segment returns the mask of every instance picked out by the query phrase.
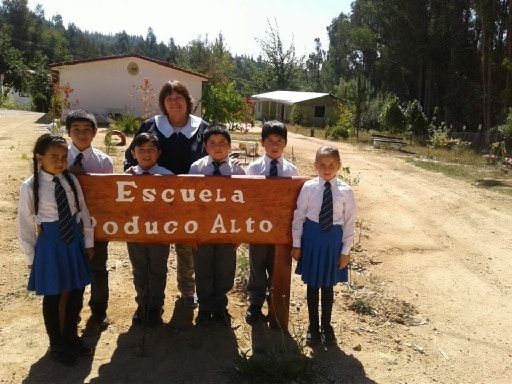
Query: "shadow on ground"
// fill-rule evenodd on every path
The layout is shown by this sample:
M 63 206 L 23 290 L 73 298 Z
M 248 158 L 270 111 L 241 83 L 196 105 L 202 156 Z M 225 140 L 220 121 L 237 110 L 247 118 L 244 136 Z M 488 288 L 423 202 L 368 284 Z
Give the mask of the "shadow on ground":
M 71 368 L 63 367 L 47 356 L 42 358 L 32 366 L 24 384 L 39 383 L 70 384 L 87 382 L 93 384 L 142 383 L 224 383 L 228 384 L 277 383 L 375 383 L 367 378 L 362 364 L 352 355 L 347 355 L 336 346 L 326 348 L 320 345 L 312 350 L 306 350 L 302 341 L 287 332 L 268 328 L 267 323 L 259 323 L 252 326 L 237 321 L 230 327 L 214 325 L 205 327 L 193 325 L 194 311 L 183 306 L 181 300 L 177 299 L 169 323 L 161 326 L 148 328 L 134 324 L 124 333 L 119 334 L 113 355 L 103 357 L 104 363 L 97 366 L 97 373 L 88 381 L 92 368 L 94 356 L 80 359 L 79 364 Z M 101 336 L 101 332 L 93 332 L 82 336 L 88 345 L 95 346 Z M 102 356 L 95 356 L 101 362 Z

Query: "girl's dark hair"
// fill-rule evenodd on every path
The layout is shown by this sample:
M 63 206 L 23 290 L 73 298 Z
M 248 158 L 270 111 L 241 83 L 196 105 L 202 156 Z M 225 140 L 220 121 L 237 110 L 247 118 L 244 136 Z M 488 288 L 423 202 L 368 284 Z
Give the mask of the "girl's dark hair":
M 212 134 L 219 134 L 224 136 L 228 141 L 228 143 L 231 143 L 231 137 L 228 129 L 223 125 L 217 124 L 219 125 L 214 125 L 207 128 L 204 133 L 203 138 L 203 142 L 206 144 L 209 138 Z
M 164 115 L 168 115 L 168 114 L 165 108 L 165 98 L 174 92 L 176 92 L 185 98 L 187 106 L 187 115 L 190 115 L 192 111 L 193 101 L 194 101 L 190 94 L 188 90 L 183 84 L 178 81 L 168 81 L 163 85 L 159 94 L 159 107 Z
M 39 168 L 36 154 L 43 156 L 47 152 L 50 147 L 57 146 L 61 146 L 68 149 L 67 141 L 61 136 L 49 133 L 45 133 L 38 138 L 33 149 L 33 155 L 34 181 L 33 185 L 34 195 L 34 206 L 35 214 L 38 215 L 39 193 Z M 74 193 L 75 201 L 77 209 L 80 210 L 79 205 L 77 188 L 75 184 L 67 170 L 64 170 L 62 173 Z
M 329 156 L 333 157 L 338 161 L 336 162 L 341 163 L 341 157 L 338 149 L 328 145 L 324 145 L 319 148 L 316 153 L 315 160 L 317 162 L 320 157 Z
M 284 139 L 287 140 L 287 130 L 285 125 L 281 122 L 277 120 L 270 120 L 272 121 L 268 121 L 263 124 L 261 132 L 261 136 L 262 140 L 264 140 L 272 134 L 274 134 L 280 136 Z

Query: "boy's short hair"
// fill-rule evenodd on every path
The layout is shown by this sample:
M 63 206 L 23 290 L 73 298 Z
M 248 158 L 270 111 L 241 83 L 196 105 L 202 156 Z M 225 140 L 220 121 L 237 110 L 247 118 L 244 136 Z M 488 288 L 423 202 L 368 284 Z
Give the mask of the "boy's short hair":
M 158 149 L 160 149 L 160 145 L 158 137 L 154 134 L 149 132 L 144 132 L 134 137 L 134 138 L 130 146 L 131 149 L 135 149 L 138 145 L 139 146 L 143 145 L 149 142 L 153 143 Z
M 272 120 L 265 122 L 262 127 L 261 136 L 262 140 L 264 140 L 268 137 L 273 134 L 280 136 L 284 139 L 287 140 L 287 131 L 286 127 L 282 122 L 276 120 Z
M 68 112 L 65 122 L 66 126 L 66 131 L 69 133 L 72 124 L 77 121 L 86 122 L 90 123 L 95 132 L 97 128 L 97 122 L 93 114 L 86 111 L 82 109 L 75 109 L 77 110 L 72 110 Z
M 212 134 L 219 134 L 224 136 L 228 141 L 228 143 L 231 143 L 231 137 L 228 129 L 223 125 L 218 124 L 209 127 L 206 129 L 203 135 L 203 142 L 206 144 L 209 138 Z

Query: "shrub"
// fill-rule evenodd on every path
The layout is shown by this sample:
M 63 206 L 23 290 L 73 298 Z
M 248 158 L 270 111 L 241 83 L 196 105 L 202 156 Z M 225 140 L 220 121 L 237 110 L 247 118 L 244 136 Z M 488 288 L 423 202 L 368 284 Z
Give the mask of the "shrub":
M 301 123 L 303 117 L 301 112 L 300 109 L 293 105 L 290 118 L 291 122 L 295 125 L 297 125 Z
M 401 133 L 405 132 L 407 126 L 405 116 L 401 106 L 400 106 L 398 97 L 394 96 L 389 99 L 384 108 L 381 114 L 379 119 L 382 126 L 388 131 L 392 133 Z
M 431 126 L 429 133 L 429 138 L 430 146 L 434 148 L 439 148 L 451 150 L 455 151 L 458 153 L 460 153 L 469 147 L 471 143 L 458 139 L 450 138 L 448 135 L 448 128 L 443 121 L 438 129 L 433 126 Z
M 325 138 L 331 140 L 348 139 L 349 135 L 349 129 L 343 126 L 339 125 L 334 125 L 336 126 L 330 126 L 326 128 L 325 133 Z
M 141 123 L 139 119 L 130 114 L 126 114 L 128 115 L 123 115 L 118 119 L 114 121 L 109 124 L 109 128 L 113 130 L 118 130 L 126 134 L 130 135 L 135 133 L 139 128 Z
M 334 126 L 328 126 L 325 131 L 325 138 L 333 140 L 348 139 L 350 131 L 353 129 L 354 123 L 354 117 L 352 112 L 350 108 L 340 103 L 339 106 L 339 118 L 337 122 Z
M 12 99 L 6 96 L 0 98 L 0 106 L 1 108 L 13 110 L 16 109 L 16 102 Z
M 411 134 L 416 135 L 420 135 L 425 134 L 428 128 L 428 120 L 418 100 L 414 100 L 408 103 L 404 113 L 408 129 L 407 129 Z
M 512 108 L 510 108 L 504 125 L 500 127 L 500 130 L 503 136 L 503 140 L 505 141 L 505 144 L 507 151 L 512 151 Z

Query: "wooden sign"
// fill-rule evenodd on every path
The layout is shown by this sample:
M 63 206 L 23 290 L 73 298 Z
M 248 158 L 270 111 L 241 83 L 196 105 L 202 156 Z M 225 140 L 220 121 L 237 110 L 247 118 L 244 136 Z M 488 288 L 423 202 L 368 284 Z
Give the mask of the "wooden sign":
M 113 240 L 137 242 L 184 243 L 236 243 L 269 244 L 291 244 L 291 224 L 298 195 L 303 183 L 308 179 L 304 177 L 272 178 L 249 176 L 227 176 L 179 175 L 152 176 L 144 175 L 79 175 L 79 180 L 83 190 L 89 211 L 96 223 L 94 236 L 98 240 Z
M 119 175 L 90 174 L 78 176 L 90 214 L 96 222 L 94 239 L 140 242 L 188 243 L 227 243 L 276 244 L 271 301 L 269 307 L 269 320 L 271 328 L 288 329 L 291 273 L 291 225 L 298 195 L 306 177 L 276 178 L 249 176 L 209 176 L 193 175 L 175 176 Z

